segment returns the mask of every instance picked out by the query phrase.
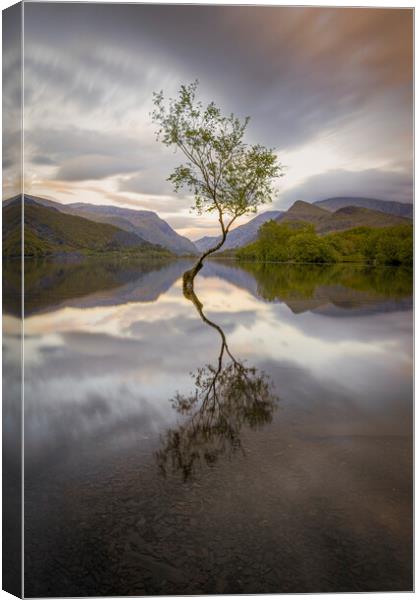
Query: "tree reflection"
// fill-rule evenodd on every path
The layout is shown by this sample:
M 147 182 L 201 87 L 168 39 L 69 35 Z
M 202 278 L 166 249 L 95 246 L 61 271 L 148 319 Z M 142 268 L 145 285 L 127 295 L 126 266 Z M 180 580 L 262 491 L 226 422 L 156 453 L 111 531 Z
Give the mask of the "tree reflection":
M 229 349 L 225 334 L 221 327 L 207 318 L 203 311 L 203 306 L 191 288 L 183 294 L 192 301 L 202 320 L 219 333 L 221 341 L 220 351 L 216 363 L 205 365 L 192 374 L 195 389 L 190 395 L 176 394 L 171 401 L 173 408 L 184 418 L 183 423 L 176 428 L 168 430 L 164 437 L 162 447 L 157 453 L 158 464 L 164 476 L 169 472 L 181 474 L 184 481 L 188 480 L 199 466 L 204 464 L 213 465 L 221 455 L 242 449 L 240 435 L 243 424 L 254 430 L 270 422 L 278 400 L 272 390 L 271 382 L 264 372 L 248 366 L 234 357 Z

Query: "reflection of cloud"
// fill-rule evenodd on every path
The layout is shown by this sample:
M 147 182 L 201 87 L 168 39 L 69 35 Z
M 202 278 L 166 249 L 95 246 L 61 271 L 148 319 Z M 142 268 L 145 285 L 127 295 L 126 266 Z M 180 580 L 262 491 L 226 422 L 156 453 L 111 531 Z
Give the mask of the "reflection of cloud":
M 229 266 L 220 271 L 227 279 L 218 278 L 216 261 L 207 277 L 197 276 L 200 299 L 209 306 L 212 318 L 230 326 L 229 347 L 244 364 L 266 371 L 281 399 L 281 408 L 263 431 L 243 432 L 243 451 L 235 461 L 221 460 L 205 472 L 196 486 L 180 486 L 171 476 L 164 483 L 157 477 L 153 454 L 165 429 L 180 426 L 167 399 L 192 391 L 189 373 L 202 365 L 213 362 L 220 343 L 219 334 L 203 324 L 191 304 L 183 298 L 179 280 L 154 302 L 130 302 L 97 308 L 61 309 L 27 318 L 25 357 L 25 479 L 27 524 L 32 533 L 29 554 L 36 561 L 30 569 L 34 581 L 48 591 L 52 572 L 57 572 L 54 595 L 68 588 L 68 571 L 82 573 L 74 588 L 75 596 L 98 585 L 84 576 L 92 563 L 105 592 L 121 588 L 121 564 L 130 566 L 124 579 L 127 589 L 138 590 L 139 568 L 145 559 L 146 584 L 161 592 L 162 579 L 168 572 L 171 579 L 166 590 L 197 593 L 206 581 L 213 587 L 215 573 L 220 573 L 227 592 L 238 590 L 230 587 L 231 573 L 247 578 L 240 590 L 254 592 L 264 579 L 267 592 L 282 590 L 303 592 L 318 583 L 327 591 L 337 591 L 337 572 L 343 588 L 354 589 L 365 583 L 394 589 L 401 580 L 408 590 L 410 585 L 412 388 L 410 367 L 411 331 L 408 313 L 381 314 L 370 318 L 335 319 L 309 313 L 294 315 L 284 304 L 264 302 L 247 289 L 249 273 L 243 278 L 235 267 L 235 283 L 228 282 Z M 20 356 L 15 339 L 5 338 L 5 357 Z M 153 283 L 153 273 L 138 283 L 137 297 L 143 297 Z M 185 547 L 194 549 L 195 560 L 185 560 Z M 8 331 L 13 335 L 17 319 L 7 319 Z M 264 563 L 265 576 L 255 558 L 255 550 Z M 19 377 L 11 377 L 12 386 L 19 391 Z M 353 342 L 359 351 L 351 355 L 347 348 Z M 93 552 L 100 538 L 103 552 Z M 278 549 L 285 549 L 279 569 Z M 10 438 L 19 430 L 5 429 Z M 69 566 L 61 574 L 56 564 Z M 193 579 L 198 587 L 185 588 Z M 329 354 L 321 361 L 324 347 Z
M 286 420 L 285 426 L 288 427 L 288 413 L 295 411 L 305 411 L 305 422 L 301 432 L 321 437 L 337 436 L 349 434 L 360 435 L 409 434 L 411 430 L 411 407 L 409 402 L 399 403 L 398 398 L 411 398 L 412 381 L 396 370 L 389 372 L 383 367 L 376 371 L 380 376 L 380 385 L 375 386 L 369 377 L 354 382 L 353 386 L 342 380 L 332 371 L 328 377 L 321 376 L 298 362 L 286 358 L 282 361 L 262 360 L 258 363 L 259 368 L 267 372 L 277 388 L 282 390 L 282 402 L 283 408 L 282 421 Z M 382 409 L 389 414 L 382 420 L 379 415 Z M 390 414 L 395 413 L 396 419 L 390 418 Z M 376 413 L 376 418 L 371 417 Z
M 306 346 L 303 338 L 307 339 L 307 346 L 313 343 L 322 343 L 330 354 L 330 358 L 334 360 L 333 346 L 337 347 L 337 352 L 351 356 L 361 356 L 365 350 L 369 355 L 376 354 L 379 358 L 390 350 L 391 346 L 401 333 L 402 338 L 398 344 L 402 359 L 410 356 L 411 332 L 411 325 L 410 314 L 405 310 L 392 312 L 388 312 L 386 305 L 384 312 L 359 314 L 354 315 L 352 309 L 348 309 L 339 319 L 331 316 L 309 312 L 296 316 L 286 305 L 272 305 L 275 320 L 280 318 L 285 327 L 293 326 L 293 337 L 288 343 L 299 346 L 298 338 L 302 339 L 302 347 Z M 318 357 L 313 357 L 314 362 L 326 360 L 327 353 L 320 351 Z M 383 325 L 385 318 L 387 325 L 385 330 Z M 306 355 L 306 349 L 301 351 Z
M 175 416 L 167 401 L 176 393 L 191 394 L 190 372 L 214 360 L 220 341 L 217 332 L 204 325 L 192 306 L 183 298 L 181 284 L 177 281 L 154 302 L 119 303 L 119 290 L 109 290 L 108 306 L 94 308 L 59 308 L 49 313 L 28 317 L 26 325 L 25 366 L 25 388 L 30 402 L 25 409 L 27 479 L 71 463 L 71 458 L 87 451 L 92 457 L 98 449 L 102 460 L 105 453 L 123 448 L 156 450 L 159 436 L 166 428 L 175 426 Z M 282 400 L 282 409 L 273 430 L 282 449 L 294 435 L 298 442 L 318 446 L 318 456 L 347 436 L 358 436 L 358 440 L 372 436 L 406 435 L 410 433 L 411 353 L 411 322 L 409 313 L 400 312 L 352 317 L 351 308 L 347 317 L 337 319 L 311 313 L 296 315 L 284 304 L 264 302 L 254 296 L 255 288 L 247 289 L 249 274 L 242 280 L 237 270 L 223 265 L 217 277 L 218 263 L 212 264 L 207 277 L 197 276 L 197 287 L 209 317 L 229 332 L 229 348 L 245 364 L 266 371 Z M 290 448 L 294 470 L 313 476 L 318 464 L 311 452 L 294 455 Z M 138 283 L 137 296 L 142 296 L 142 285 L 147 289 L 163 274 L 156 270 Z M 339 476 L 352 483 L 352 469 L 340 467 Z M 5 357 L 16 346 L 14 339 L 5 339 Z M 288 473 L 282 456 L 281 473 Z M 231 270 L 234 276 L 231 283 L 227 278 Z M 275 435 L 267 429 L 263 436 Z M 82 297 L 80 306 L 88 304 Z M 112 304 L 113 292 L 117 301 Z
M 25 430 L 26 464 L 25 477 L 38 476 L 43 465 L 48 469 L 64 460 L 71 455 L 75 447 L 79 447 L 84 444 L 95 444 L 106 438 L 109 448 L 114 442 L 118 445 L 132 443 L 142 437 L 147 438 L 160 429 L 168 420 L 161 407 L 157 407 L 143 397 L 135 386 L 118 384 L 110 378 L 106 391 L 93 377 L 90 381 L 79 383 L 74 380 L 73 395 L 68 395 L 61 390 L 57 380 L 51 379 L 49 386 L 37 385 L 34 381 L 30 381 L 31 403 L 25 410 Z M 52 401 L 52 393 L 60 394 L 60 402 Z M 30 470 L 34 464 L 34 471 Z
M 26 445 L 30 465 L 62 460 L 83 444 L 104 440 L 106 447 L 134 444 L 145 435 L 157 440 L 159 432 L 171 425 L 172 412 L 166 403 L 175 391 L 189 394 L 191 386 L 189 372 L 213 360 L 220 341 L 217 334 L 204 325 L 188 303 L 183 300 L 180 286 L 175 286 L 155 303 L 119 305 L 106 312 L 88 309 L 69 312 L 67 308 L 27 320 L 26 366 L 25 373 L 26 389 L 32 400 L 25 415 Z M 197 282 L 203 302 L 208 302 L 212 309 L 207 313 L 229 331 L 230 348 L 246 362 L 266 371 L 281 394 L 283 405 L 281 419 L 292 419 L 296 411 L 305 411 L 306 423 L 301 429 L 321 436 L 340 435 L 356 431 L 360 434 L 371 433 L 371 423 L 385 433 L 406 430 L 410 416 L 406 405 L 395 404 L 397 398 L 409 396 L 407 369 L 411 359 L 411 322 L 406 313 L 383 314 L 364 317 L 335 319 L 310 313 L 295 315 L 285 305 L 263 303 L 225 281 L 218 285 L 215 276 Z M 229 301 L 237 305 L 239 298 L 245 296 L 248 309 L 230 312 Z M 382 420 L 377 417 L 378 410 L 385 413 Z M 48 334 L 47 319 L 53 334 Z

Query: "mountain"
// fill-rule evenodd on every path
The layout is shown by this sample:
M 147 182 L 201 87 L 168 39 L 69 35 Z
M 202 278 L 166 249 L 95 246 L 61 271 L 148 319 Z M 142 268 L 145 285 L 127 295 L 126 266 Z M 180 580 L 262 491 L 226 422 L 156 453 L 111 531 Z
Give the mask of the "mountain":
M 411 223 L 409 219 L 366 208 L 351 206 L 344 207 L 333 212 L 323 209 L 318 205 L 300 201 L 296 201 L 289 210 L 275 220 L 282 223 L 291 222 L 303 222 L 312 223 L 318 233 L 323 234 L 346 230 L 361 226 L 378 228 Z
M 353 206 L 370 209 L 381 212 L 397 216 L 409 218 L 413 218 L 413 205 L 399 202 L 376 199 L 357 197 L 335 197 L 315 202 L 314 205 L 333 212 L 341 208 Z
M 199 252 L 204 252 L 206 251 L 213 246 L 220 240 L 220 236 L 205 236 L 193 241 L 195 242 L 194 243 Z
M 317 228 L 317 225 L 330 216 L 330 212 L 312 204 L 302 201 L 296 201 L 288 210 L 275 220 L 280 222 L 304 222 L 314 224 Z
M 346 206 L 334 212 L 319 205 L 327 200 L 311 204 L 303 201 L 297 201 L 286 211 L 268 211 L 256 216 L 247 223 L 238 227 L 231 231 L 221 251 L 246 246 L 257 239 L 259 227 L 268 220 L 275 220 L 279 222 L 305 222 L 314 224 L 318 233 L 327 233 L 349 229 L 360 226 L 377 227 L 384 227 L 408 222 L 408 219 L 376 210 L 354 206 Z M 195 246 L 200 252 L 204 252 L 213 246 L 220 240 L 220 236 L 205 236 L 195 241 Z
M 166 248 L 179 255 L 186 254 L 197 254 L 197 250 L 194 244 L 187 238 L 176 233 L 167 222 L 162 219 L 155 213 L 151 211 L 129 209 L 112 206 L 99 206 L 81 203 L 68 205 L 73 213 L 98 222 L 111 223 L 125 230 L 135 233 L 151 243 L 158 244 Z
M 113 225 L 104 223 L 96 223 L 82 217 L 64 213 L 52 207 L 42 206 L 35 199 L 25 196 L 24 224 L 25 256 L 43 256 L 52 254 L 79 253 L 85 254 L 115 251 L 134 251 L 139 254 L 150 255 L 167 256 L 171 254 L 159 246 L 153 245 L 133 233 L 125 231 Z M 16 199 L 3 205 L 3 254 L 8 257 L 19 256 L 21 252 L 21 199 Z
M 108 205 L 96 205 L 84 203 L 77 203 L 63 204 L 40 198 L 29 196 L 24 196 L 41 205 L 58 210 L 63 213 L 79 216 L 94 222 L 110 224 L 128 232 L 135 234 L 150 243 L 159 245 L 177 254 L 197 254 L 197 249 L 189 239 L 178 234 L 171 228 L 169 224 L 152 211 L 129 209 Z
M 366 227 L 379 228 L 388 227 L 396 225 L 411 224 L 410 220 L 405 218 L 365 208 L 351 206 L 340 209 L 333 213 L 326 219 L 319 223 L 316 230 L 321 234 L 330 233 L 336 231 L 342 231 L 358 227 Z
M 269 220 L 274 220 L 280 217 L 283 213 L 283 211 L 268 211 L 258 215 L 245 224 L 241 225 L 230 231 L 227 239 L 221 250 L 224 250 L 241 247 L 255 240 L 257 236 L 259 227 L 265 222 Z M 204 252 L 216 244 L 221 238 L 221 236 L 205 236 L 195 241 L 195 246 L 200 252 Z

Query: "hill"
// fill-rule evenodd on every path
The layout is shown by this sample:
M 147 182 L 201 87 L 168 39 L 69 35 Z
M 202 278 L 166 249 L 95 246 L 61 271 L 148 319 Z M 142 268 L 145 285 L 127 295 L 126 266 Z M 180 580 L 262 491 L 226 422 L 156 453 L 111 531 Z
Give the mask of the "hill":
M 32 199 L 25 196 L 24 227 L 24 250 L 25 256 L 41 256 L 70 253 L 83 254 L 91 254 L 109 252 L 129 252 L 137 255 L 170 256 L 168 251 L 158 246 L 149 243 L 133 233 L 125 231 L 110 224 L 96 223 L 78 216 L 63 213 L 56 209 L 51 207 L 42 206 Z M 6 204 L 3 208 L 3 256 L 8 257 L 19 256 L 21 252 L 20 242 L 21 238 L 21 207 L 20 200 L 14 200 Z
M 259 228 L 262 224 L 269 220 L 275 219 L 279 217 L 283 214 L 283 211 L 268 211 L 258 215 L 245 224 L 241 225 L 230 231 L 227 239 L 222 249 L 224 251 L 230 249 L 241 247 L 253 241 L 257 236 Z M 213 246 L 219 241 L 221 236 L 205 236 L 195 241 L 195 246 L 200 252 L 204 252 Z
M 98 223 L 111 224 L 127 232 L 133 233 L 149 243 L 161 246 L 177 254 L 196 254 L 197 250 L 195 246 L 190 240 L 174 231 L 169 224 L 152 211 L 129 209 L 108 205 L 96 205 L 85 203 L 80 203 L 63 204 L 37 197 L 25 196 L 39 204 L 49 208 L 54 208 L 62 213 L 74 215 Z
M 332 232 L 344 231 L 358 227 L 362 227 L 381 228 L 407 224 L 411 224 L 410 220 L 405 218 L 365 208 L 350 206 L 340 209 L 330 214 L 328 218 L 322 220 L 316 228 L 320 234 L 324 234 Z
M 289 209 L 275 220 L 278 222 L 300 222 L 310 223 L 317 226 L 324 220 L 330 216 L 329 212 L 313 204 L 302 201 L 296 201 Z
M 317 233 L 314 224 L 305 222 L 297 223 L 296 221 L 284 222 L 269 221 L 261 227 L 256 241 L 236 251 L 236 257 L 242 260 L 255 260 L 261 262 L 330 263 L 344 262 L 365 263 L 380 265 L 412 265 L 413 257 L 413 224 L 409 221 L 405 223 L 383 227 L 369 227 L 363 226 L 325 234 Z
M 315 230 L 321 235 L 334 232 L 343 231 L 363 226 L 364 227 L 381 228 L 412 223 L 409 219 L 365 208 L 353 206 L 347 206 L 333 212 L 324 209 L 317 205 L 301 201 L 296 201 L 290 209 L 276 220 L 277 222 L 286 223 L 296 222 L 301 223 L 309 223 L 315 226 Z
M 314 205 L 327 210 L 334 212 L 339 209 L 351 206 L 361 207 L 397 216 L 413 219 L 413 205 L 399 202 L 359 197 L 335 197 L 315 202 Z

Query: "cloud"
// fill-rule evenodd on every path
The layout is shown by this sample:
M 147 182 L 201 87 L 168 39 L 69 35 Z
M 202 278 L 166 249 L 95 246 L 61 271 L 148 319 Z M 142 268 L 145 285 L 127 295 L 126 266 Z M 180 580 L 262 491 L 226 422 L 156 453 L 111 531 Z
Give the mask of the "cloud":
M 167 218 L 167 220 L 173 228 L 186 227 L 202 229 L 206 229 L 210 227 L 219 230 L 220 228 L 218 221 L 215 219 L 209 224 L 208 220 L 204 220 L 198 215 L 192 215 L 191 216 L 185 215 L 172 215 Z
M 138 193 L 137 197 L 128 197 L 127 195 L 118 193 L 108 193 L 104 196 L 115 204 L 123 206 L 130 206 L 142 210 L 150 210 L 156 212 L 169 214 L 176 213 L 184 206 L 189 207 L 192 201 L 181 197 L 175 197 L 164 195 L 156 195 L 144 196 Z M 184 222 L 182 216 L 181 218 L 182 222 Z
M 412 120 L 412 10 L 341 8 L 105 4 L 92 6 L 74 3 L 55 4 L 29 3 L 25 8 L 26 170 L 34 173 L 34 181 L 56 178 L 71 181 L 101 180 L 112 178 L 113 192 L 169 198 L 173 190 L 166 179 L 180 158 L 154 140 L 150 114 L 153 91 L 161 89 L 171 97 L 182 83 L 199 78 L 203 101 L 215 100 L 225 113 L 232 111 L 239 116 L 251 115 L 247 140 L 273 146 L 281 153 L 297 152 L 325 133 L 336 138 L 333 149 L 342 159 L 319 170 L 320 177 L 328 170 L 332 179 L 328 189 L 340 183 L 334 169 L 369 171 L 387 163 L 410 160 Z M 410 195 L 409 184 L 404 188 L 385 173 L 383 184 L 359 177 L 357 185 L 381 196 Z M 178 203 L 180 215 L 185 206 Z M 12 105 L 13 91 L 8 96 Z
M 169 194 L 173 191 L 173 187 L 163 175 L 162 170 L 157 167 L 147 169 L 127 178 L 121 178 L 119 181 L 119 189 L 122 191 L 132 192 L 140 194 Z
M 3 13 L 3 85 L 2 89 L 3 131 L 2 159 L 3 177 L 3 197 L 6 198 L 21 192 L 22 188 L 21 174 L 22 140 L 21 136 L 22 122 L 22 71 L 21 67 L 22 63 L 21 28 L 23 10 L 21 5 L 15 5 Z
M 47 166 L 57 166 L 57 164 L 54 160 L 47 156 L 41 155 L 33 155 L 32 158 L 32 163 L 36 165 Z
M 99 179 L 103 179 L 108 177 L 126 172 L 135 171 L 138 166 L 135 162 L 129 162 L 123 158 L 119 159 L 115 157 L 96 155 L 89 155 L 87 156 L 82 156 L 64 161 L 62 165 L 58 170 L 55 176 L 56 179 L 62 181 L 79 181 Z
M 105 133 L 95 129 L 84 129 L 74 125 L 69 127 L 55 128 L 47 128 L 35 127 L 26 133 L 26 141 L 30 148 L 34 148 L 39 152 L 36 156 L 58 161 L 73 158 L 77 158 L 81 155 L 99 155 L 120 158 L 139 158 L 140 154 L 148 150 L 148 145 L 134 137 L 129 137 L 121 133 L 118 137 L 112 133 Z
M 34 128 L 28 131 L 25 137 L 27 144 L 26 161 L 32 165 L 57 167 L 53 179 L 65 181 L 81 181 L 99 179 L 133 172 L 132 177 L 122 177 L 117 181 L 118 190 L 140 194 L 169 195 L 172 191 L 172 186 L 166 179 L 180 157 L 163 148 L 149 136 L 138 137 L 127 135 L 119 131 L 105 132 L 72 126 L 59 128 Z
M 386 171 L 378 169 L 369 169 L 362 171 L 350 171 L 336 169 L 310 177 L 301 184 L 281 194 L 275 205 L 280 208 L 289 207 L 295 200 L 301 200 L 312 202 L 330 197 L 343 196 L 356 196 L 403 202 L 413 202 L 413 187 L 411 175 L 407 172 L 395 171 Z
M 46 8 L 41 5 L 30 5 L 26 15 L 29 47 L 42 39 L 45 47 L 49 45 L 53 53 L 47 60 L 45 51 L 35 55 L 34 61 L 48 70 L 43 76 L 58 82 L 68 92 L 66 96 L 108 110 L 104 102 L 110 96 L 121 106 L 126 96 L 134 94 L 140 104 L 150 97 L 155 85 L 168 90 L 168 71 L 178 83 L 199 77 L 205 95 L 222 103 L 224 109 L 253 116 L 252 131 L 264 141 L 286 149 L 309 139 L 323 126 L 339 122 L 374 97 L 378 98 L 391 89 L 404 87 L 408 92 L 401 104 L 407 109 L 411 106 L 412 50 L 412 10 L 317 8 L 182 6 L 101 6 L 92 11 L 89 6 L 75 5 Z
M 27 161 L 33 164 L 49 166 L 54 165 L 58 167 L 53 176 L 56 180 L 79 181 L 102 179 L 115 175 L 138 172 L 142 165 L 150 161 L 150 157 L 155 155 L 156 151 L 147 140 L 142 140 L 121 134 L 107 133 L 73 126 L 73 127 L 50 129 L 37 127 L 27 132 L 26 139 L 28 144 Z

